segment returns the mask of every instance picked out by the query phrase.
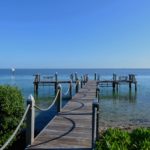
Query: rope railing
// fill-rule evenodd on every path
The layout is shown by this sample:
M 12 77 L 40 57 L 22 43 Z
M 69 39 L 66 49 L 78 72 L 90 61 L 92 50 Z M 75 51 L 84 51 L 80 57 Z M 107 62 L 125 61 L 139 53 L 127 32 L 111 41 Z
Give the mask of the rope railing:
M 10 143 L 16 135 L 20 128 L 22 124 L 25 119 L 30 107 L 30 105 L 27 105 L 27 107 L 21 120 L 17 127 L 13 133 L 10 137 L 0 149 L 0 150 L 4 150 Z
M 70 86 L 65 93 L 61 93 L 64 95 L 62 96 L 67 96 L 69 94 L 70 88 Z
M 38 107 L 40 106 L 34 105 L 35 108 L 41 111 L 47 111 L 51 109 L 54 105 L 57 100 L 59 93 L 60 95 L 60 90 L 58 90 L 54 100 L 53 101 L 51 105 L 47 108 L 42 108 Z

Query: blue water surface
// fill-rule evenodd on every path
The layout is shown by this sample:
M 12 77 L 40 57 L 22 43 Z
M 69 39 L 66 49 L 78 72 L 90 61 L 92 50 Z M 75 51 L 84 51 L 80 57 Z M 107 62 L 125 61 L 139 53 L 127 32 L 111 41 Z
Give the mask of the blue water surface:
M 118 92 L 114 92 L 111 87 L 105 87 L 101 89 L 100 98 L 101 96 L 100 105 L 100 127 L 117 127 L 122 126 L 120 127 L 137 126 L 150 126 L 150 69 L 16 69 L 15 74 L 12 73 L 11 69 L 0 69 L 0 84 L 2 85 L 7 84 L 19 87 L 23 93 L 25 102 L 30 94 L 34 95 L 33 84 L 34 78 L 34 74 L 48 75 L 53 76 L 57 71 L 59 80 L 70 80 L 70 74 L 77 72 L 79 77 L 84 74 L 88 74 L 90 79 L 94 79 L 94 73 L 99 74 L 101 79 L 112 79 L 112 74 L 115 73 L 119 76 L 122 76 L 130 74 L 135 74 L 138 82 L 137 87 L 137 91 L 136 93 L 133 86 L 132 91 L 129 91 L 128 85 L 120 85 Z M 39 89 L 39 94 L 36 103 L 40 106 L 45 107 L 49 105 L 53 101 L 54 95 L 54 87 L 47 87 L 41 86 Z M 63 87 L 64 94 L 68 89 L 68 85 L 64 84 Z

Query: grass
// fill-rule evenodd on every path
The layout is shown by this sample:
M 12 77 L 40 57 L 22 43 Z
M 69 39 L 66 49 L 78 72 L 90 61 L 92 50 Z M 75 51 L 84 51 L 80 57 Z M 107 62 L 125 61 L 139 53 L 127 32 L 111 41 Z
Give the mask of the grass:
M 150 128 L 140 128 L 136 129 L 131 132 L 129 132 L 116 128 L 117 129 L 112 129 L 110 128 L 100 135 L 100 138 L 98 142 L 97 140 L 96 146 L 96 150 L 150 150 Z

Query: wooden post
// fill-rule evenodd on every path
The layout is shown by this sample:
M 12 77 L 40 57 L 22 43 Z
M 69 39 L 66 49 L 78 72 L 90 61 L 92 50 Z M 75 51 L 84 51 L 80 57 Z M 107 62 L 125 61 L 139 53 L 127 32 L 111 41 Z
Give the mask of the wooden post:
M 60 84 L 58 84 L 57 89 L 57 93 L 59 89 L 59 93 L 57 99 L 57 112 L 60 112 L 62 107 L 62 88 Z
M 55 88 L 55 97 L 57 93 L 57 89 L 58 83 L 57 82 L 54 83 L 55 85 L 54 84 Z
M 116 81 L 117 79 L 117 75 L 113 73 L 113 81 Z
M 58 73 L 56 71 L 55 76 L 55 80 L 57 83 L 58 79 Z
M 79 80 L 77 80 L 76 83 L 76 93 L 78 93 L 79 89 Z
M 94 76 L 94 80 L 97 80 L 97 74 L 95 72 Z
M 130 91 L 132 87 L 131 83 L 132 84 L 130 80 L 129 83 L 129 87 Z
M 99 74 L 97 80 L 99 81 L 100 80 L 100 76 Z
M 55 76 L 55 96 L 57 94 L 57 90 L 58 82 L 58 75 L 56 71 Z
M 114 80 L 112 83 L 113 91 L 115 91 L 116 82 Z
M 84 74 L 83 78 L 84 86 L 86 81 L 86 76 Z
M 96 140 L 98 139 L 99 135 L 98 131 L 99 127 L 99 108 L 100 110 L 99 104 L 97 99 L 96 98 L 93 102 L 92 107 L 92 148 L 96 147 L 95 146 Z
M 99 98 L 100 90 L 99 86 L 97 84 L 96 93 L 96 97 L 98 100 L 99 103 Z
M 72 97 L 72 81 L 70 81 L 70 90 L 69 88 L 70 96 L 70 100 Z
M 115 91 L 116 83 L 117 77 L 115 73 L 113 73 L 113 82 L 112 83 L 113 91 Z
M 83 88 L 83 77 L 81 75 L 81 88 Z
M 34 84 L 34 93 L 38 94 L 38 88 L 39 86 L 38 85 L 40 81 L 40 75 L 38 74 L 35 75 Z
M 135 91 L 137 91 L 137 82 L 135 82 Z
M 75 80 L 77 81 L 78 80 L 77 71 L 75 74 Z
M 27 101 L 27 105 L 30 105 L 29 112 L 28 110 L 26 121 L 26 144 L 27 146 L 32 144 L 34 141 L 34 134 L 35 120 L 35 111 L 34 104 L 35 106 L 35 101 L 32 95 L 30 95 Z
M 70 76 L 71 81 L 73 81 L 74 78 L 72 73 Z
M 88 82 L 88 73 L 86 76 L 86 82 Z
M 38 86 L 39 88 L 38 83 L 39 82 L 34 82 L 34 92 L 37 96 L 38 92 Z
M 118 88 L 119 84 L 117 81 L 116 85 L 117 91 L 118 93 Z

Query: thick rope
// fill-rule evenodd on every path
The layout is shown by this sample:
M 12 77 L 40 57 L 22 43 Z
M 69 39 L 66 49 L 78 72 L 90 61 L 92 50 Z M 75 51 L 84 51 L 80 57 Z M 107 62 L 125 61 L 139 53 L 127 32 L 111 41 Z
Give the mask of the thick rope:
M 57 100 L 59 92 L 61 91 L 59 90 L 58 89 L 55 99 L 54 98 L 53 103 L 47 108 L 40 108 L 39 106 L 35 105 L 34 107 L 39 110 L 42 111 L 47 111 L 52 108 Z
M 0 150 L 4 150 L 9 144 L 16 135 L 18 131 L 20 128 L 20 127 L 25 119 L 26 116 L 30 107 L 30 103 L 27 107 L 25 112 L 19 124 L 12 135 L 10 137 L 0 149 Z
M 63 94 L 63 96 L 67 96 L 70 90 L 70 86 L 67 91 Z

